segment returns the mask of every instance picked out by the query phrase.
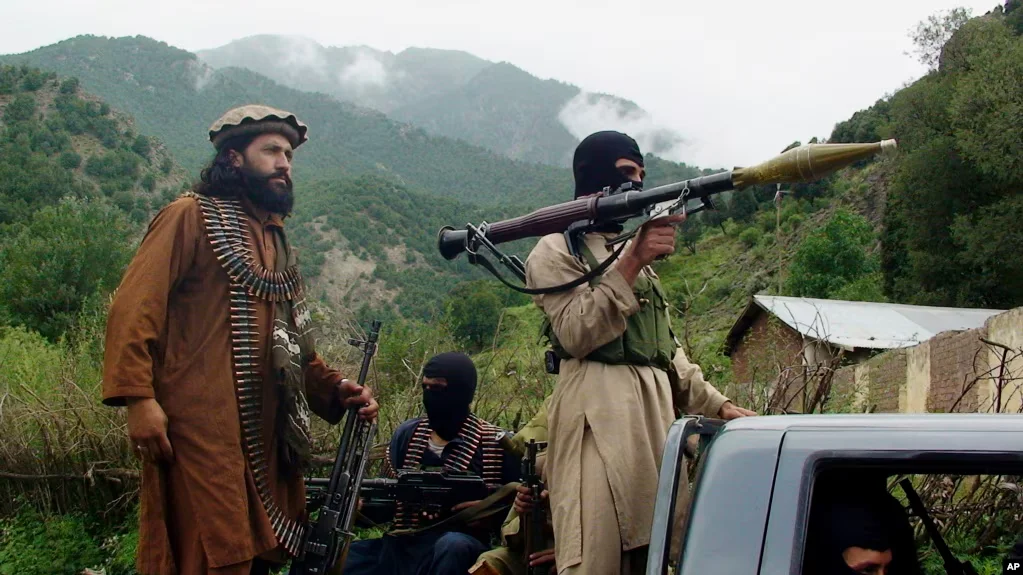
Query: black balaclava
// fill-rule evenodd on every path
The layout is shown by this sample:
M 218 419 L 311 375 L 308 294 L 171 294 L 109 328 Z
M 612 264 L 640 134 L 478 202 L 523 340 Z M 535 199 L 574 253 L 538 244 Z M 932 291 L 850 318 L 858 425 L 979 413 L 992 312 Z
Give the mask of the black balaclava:
M 449 441 L 455 438 L 469 414 L 477 383 L 477 373 L 473 362 L 467 355 L 456 352 L 447 352 L 434 357 L 425 365 L 423 373 L 424 377 L 446 379 L 447 384 L 444 388 L 424 390 L 423 400 L 431 428 L 442 438 Z
M 817 539 L 809 550 L 812 554 L 816 555 L 814 569 L 807 571 L 820 575 L 854 575 L 858 573 L 848 566 L 842 553 L 851 546 L 882 552 L 892 550 L 894 559 L 889 565 L 891 571 L 897 575 L 902 571 L 897 568 L 897 536 L 889 510 L 885 509 L 881 503 L 865 497 L 852 497 L 845 500 L 835 500 L 827 503 L 819 516 Z
M 575 181 L 575 198 L 601 191 L 604 187 L 610 187 L 613 191 L 623 184 L 630 181 L 615 167 L 615 163 L 622 158 L 632 160 L 642 167 L 644 163 L 643 157 L 637 142 L 626 134 L 615 131 L 601 131 L 590 135 L 580 142 L 575 151 L 573 161 L 573 169 Z
M 600 131 L 586 137 L 576 148 L 573 159 L 573 169 L 575 181 L 575 198 L 596 193 L 609 186 L 612 192 L 631 180 L 625 176 L 615 167 L 615 163 L 622 158 L 633 160 L 640 166 L 644 165 L 643 157 L 636 141 L 626 134 L 615 131 Z M 625 228 L 621 223 L 612 221 L 602 224 L 593 231 L 619 233 Z M 643 184 L 632 182 L 636 189 L 641 189 Z

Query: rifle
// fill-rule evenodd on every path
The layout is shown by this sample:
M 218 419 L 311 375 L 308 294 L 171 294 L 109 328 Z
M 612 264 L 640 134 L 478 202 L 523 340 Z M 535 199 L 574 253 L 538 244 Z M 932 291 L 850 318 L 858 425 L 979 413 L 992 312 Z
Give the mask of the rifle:
M 380 478 L 363 480 L 360 493 L 362 500 L 362 514 L 368 516 L 393 516 L 398 503 L 408 505 L 431 514 L 436 514 L 443 518 L 452 515 L 451 508 L 460 503 L 485 499 L 489 495 L 489 490 L 482 478 L 469 472 L 399 470 L 395 479 Z
M 909 479 L 906 478 L 900 481 L 900 485 L 905 493 L 913 510 L 920 518 L 932 541 L 942 558 L 947 575 L 978 575 L 976 570 L 969 561 L 959 561 L 952 553 L 945 542 L 941 534 L 932 521 L 926 509 Z
M 540 476 L 536 469 L 537 450 L 539 445 L 533 438 L 527 445 L 527 455 L 523 459 L 523 484 L 530 489 L 534 505 L 531 511 L 527 512 L 526 517 L 521 518 L 525 539 L 525 558 L 527 566 L 530 555 L 546 549 L 546 539 L 545 535 L 547 519 L 545 509 L 541 501 L 541 494 L 544 487 Z M 528 568 L 528 575 L 546 575 L 550 570 L 550 565 L 540 565 Z
M 452 260 L 464 251 L 473 265 L 481 265 L 507 286 L 519 292 L 532 295 L 555 293 L 582 285 L 605 271 L 624 249 L 625 243 L 636 231 L 629 232 L 609 241 L 608 245 L 623 244 L 606 261 L 580 278 L 559 286 L 531 289 L 510 284 L 481 253 L 483 249 L 490 250 L 520 281 L 525 282 L 525 267 L 520 257 L 506 255 L 497 249 L 497 244 L 555 233 L 565 233 L 570 252 L 577 254 L 578 236 L 609 222 L 623 223 L 632 218 L 645 217 L 646 221 L 673 213 L 693 214 L 706 209 L 715 209 L 710 197 L 716 194 L 757 185 L 812 182 L 842 168 L 883 151 L 887 152 L 896 149 L 895 139 L 875 143 L 825 144 L 808 144 L 792 149 L 753 167 L 739 168 L 640 191 L 630 181 L 616 190 L 607 188 L 594 196 L 581 198 L 536 210 L 526 215 L 493 223 L 467 224 L 463 231 L 445 225 L 438 233 L 438 249 L 445 259 Z M 699 201 L 701 205 L 690 209 L 690 201 Z
M 368 456 L 377 430 L 377 422 L 368 423 L 358 418 L 359 405 L 347 409 L 345 426 L 335 460 L 315 523 L 308 530 L 299 555 L 292 562 L 288 575 L 322 575 L 339 563 L 343 563 L 354 535 L 352 530 L 359 490 L 368 460 Z M 371 361 L 375 353 L 381 322 L 374 320 L 366 341 L 350 339 L 348 343 L 363 350 L 363 359 L 358 381 L 360 387 L 365 385 Z

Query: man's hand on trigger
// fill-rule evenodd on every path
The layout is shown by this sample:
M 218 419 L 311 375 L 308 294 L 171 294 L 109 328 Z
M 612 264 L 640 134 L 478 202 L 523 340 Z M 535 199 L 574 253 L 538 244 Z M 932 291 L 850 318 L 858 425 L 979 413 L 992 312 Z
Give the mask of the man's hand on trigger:
M 168 419 L 162 408 L 154 398 L 127 398 L 127 425 L 129 438 L 132 443 L 132 450 L 141 458 L 152 463 L 160 461 L 173 461 L 174 457 L 172 448 L 167 434 L 168 426 Z
M 363 406 L 358 411 L 360 418 L 369 421 L 375 420 L 379 409 L 379 405 L 373 396 L 372 391 L 368 386 L 361 386 L 346 379 L 342 379 L 338 386 L 340 397 L 344 398 L 341 404 L 346 408 Z
M 675 225 L 685 221 L 685 214 L 678 214 L 651 220 L 642 225 L 629 247 L 624 253 L 618 264 L 618 269 L 631 285 L 635 280 L 641 268 L 651 264 L 657 257 L 673 253 L 675 249 Z
M 756 412 L 736 406 L 729 401 L 724 403 L 719 410 L 719 418 L 726 420 L 730 420 L 747 416 L 757 416 Z

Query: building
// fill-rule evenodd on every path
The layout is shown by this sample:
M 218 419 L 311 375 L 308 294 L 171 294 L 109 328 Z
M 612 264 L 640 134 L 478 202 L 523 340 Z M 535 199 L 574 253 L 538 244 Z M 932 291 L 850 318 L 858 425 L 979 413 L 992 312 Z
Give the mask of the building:
M 770 387 L 783 374 L 796 374 L 806 380 L 808 371 L 826 365 L 833 369 L 839 367 L 834 361 L 842 351 L 841 365 L 857 364 L 882 351 L 917 346 L 943 332 L 955 332 L 983 327 L 989 318 L 1001 314 L 1003 310 L 952 308 L 761 295 L 755 295 L 725 337 L 724 352 L 731 360 L 736 384 L 764 383 Z

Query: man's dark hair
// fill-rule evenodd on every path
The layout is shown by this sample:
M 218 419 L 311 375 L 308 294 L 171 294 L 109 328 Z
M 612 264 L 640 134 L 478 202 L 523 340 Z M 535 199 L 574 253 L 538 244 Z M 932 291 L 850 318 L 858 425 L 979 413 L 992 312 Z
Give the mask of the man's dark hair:
M 245 195 L 245 178 L 240 169 L 232 165 L 230 154 L 232 150 L 241 154 L 252 142 L 256 138 L 256 134 L 238 136 L 227 141 L 216 155 L 200 173 L 200 179 L 193 184 L 192 191 L 210 197 L 239 197 Z

